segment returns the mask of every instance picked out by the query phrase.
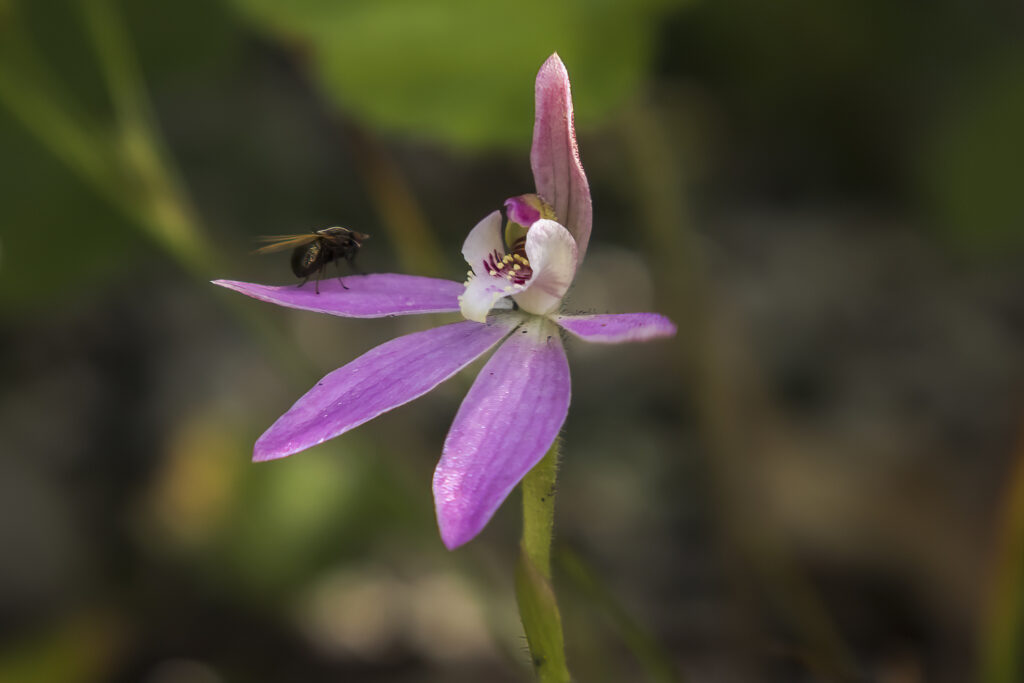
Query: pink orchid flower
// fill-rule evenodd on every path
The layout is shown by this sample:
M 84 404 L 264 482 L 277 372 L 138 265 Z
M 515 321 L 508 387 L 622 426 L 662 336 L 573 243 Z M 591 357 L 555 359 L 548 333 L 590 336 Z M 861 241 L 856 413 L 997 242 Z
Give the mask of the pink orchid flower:
M 348 317 L 367 318 L 411 314 L 461 311 L 466 320 L 396 338 L 377 347 L 323 378 L 256 441 L 253 460 L 261 461 L 284 457 L 324 442 L 428 392 L 501 342 L 462 402 L 446 439 L 432 485 L 442 542 L 451 550 L 475 538 L 519 481 L 548 451 L 565 421 L 570 401 L 570 376 L 559 328 L 589 343 L 617 343 L 673 336 L 677 327 L 665 317 L 654 313 L 563 315 L 558 310 L 584 256 L 591 232 L 592 208 L 589 186 L 578 157 L 568 74 L 556 53 L 543 64 L 536 79 L 536 108 L 531 161 L 537 194 L 514 197 L 505 203 L 507 223 L 503 231 L 501 211 L 492 212 L 471 230 L 461 250 L 472 270 L 466 283 L 399 274 L 371 274 L 345 277 L 346 289 L 276 286 L 221 280 L 214 283 L 281 306 Z

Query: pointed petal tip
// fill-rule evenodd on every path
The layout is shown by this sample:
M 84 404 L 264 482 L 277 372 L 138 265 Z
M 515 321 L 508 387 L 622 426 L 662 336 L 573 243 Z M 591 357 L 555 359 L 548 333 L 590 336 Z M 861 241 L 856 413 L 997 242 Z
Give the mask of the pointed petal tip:
M 563 62 L 557 52 L 553 52 L 545 61 L 540 69 L 542 70 L 546 68 L 558 68 L 563 71 L 565 71 L 565 67 Z
M 465 505 L 454 501 L 446 501 L 442 494 L 444 477 L 434 479 L 435 505 L 439 534 L 444 545 L 449 551 L 453 551 L 475 539 L 483 530 L 497 510 L 492 510 L 488 512 L 467 512 Z
M 464 534 L 457 534 L 449 530 L 448 531 L 443 527 L 439 527 L 440 534 L 442 542 L 448 551 L 453 551 L 466 544 L 466 543 L 473 538 Z
M 370 350 L 344 366 L 331 372 L 318 382 L 257 439 L 254 449 L 254 460 L 266 460 L 283 457 L 320 445 L 428 392 L 483 354 L 508 334 L 515 321 L 510 320 L 492 325 L 483 325 L 473 322 L 459 322 L 395 338 Z
M 553 53 L 541 66 L 537 74 L 535 86 L 537 90 L 552 88 L 568 92 L 570 84 L 567 68 L 557 53 Z
M 427 313 L 455 312 L 459 308 L 457 298 L 463 287 L 461 283 L 429 277 L 387 273 L 352 274 L 341 278 L 323 279 L 318 288 L 299 285 L 272 285 L 230 280 L 216 280 L 212 283 L 224 287 L 255 299 L 294 309 L 328 314 L 342 317 L 371 318 Z
M 465 501 L 457 497 L 453 499 L 450 488 L 451 484 L 450 478 L 440 467 L 435 472 L 432 485 L 438 529 L 443 544 L 449 551 L 453 551 L 475 538 L 490 519 L 490 515 L 484 515 L 482 521 L 478 514 L 467 513 Z
M 672 337 L 677 334 L 678 326 L 665 316 L 655 313 L 627 313 L 620 314 L 560 315 L 555 317 L 556 322 L 563 328 L 584 341 L 595 343 L 608 343 L 613 344 L 643 341 Z
M 253 448 L 252 462 L 255 463 L 267 462 L 284 458 L 299 452 L 308 448 L 316 444 L 308 444 L 302 447 L 298 448 L 291 447 L 290 443 L 283 443 L 279 438 L 275 444 L 274 426 L 270 426 L 255 442 Z
M 547 452 L 565 421 L 571 395 L 568 364 L 561 341 L 553 324 L 542 318 L 533 318 L 521 328 L 525 334 L 513 333 L 498 349 L 481 371 L 462 403 L 450 429 L 432 482 L 438 525 L 445 547 L 453 549 L 475 538 L 486 526 L 523 477 Z
M 570 81 L 565 66 L 555 52 L 542 66 L 537 75 L 535 89 L 535 116 L 531 163 L 536 191 L 553 209 L 557 220 L 565 226 L 574 237 L 579 247 L 577 262 L 581 262 L 586 252 L 592 226 L 592 201 L 588 182 L 581 163 L 575 133 Z
M 218 279 L 216 280 L 210 280 L 211 284 L 252 297 L 254 296 L 252 292 L 253 283 L 248 283 L 241 281 L 237 281 L 226 279 Z M 259 287 L 259 285 L 254 286 Z
M 271 451 L 265 451 L 260 448 L 258 442 L 253 452 L 252 461 L 255 463 L 266 462 L 286 457 L 290 453 L 278 453 Z

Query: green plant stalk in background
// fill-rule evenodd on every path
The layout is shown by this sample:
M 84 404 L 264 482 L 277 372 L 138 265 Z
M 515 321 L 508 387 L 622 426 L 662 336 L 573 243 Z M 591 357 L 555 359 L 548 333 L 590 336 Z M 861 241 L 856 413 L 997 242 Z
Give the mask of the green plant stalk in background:
M 1013 683 L 1021 680 L 1024 667 L 1021 644 L 1024 633 L 1024 438 L 1018 447 L 1016 460 L 1005 494 L 998 521 L 995 551 L 993 557 L 987 598 L 988 602 L 978 633 L 979 637 L 980 680 L 984 683 Z
M 571 680 L 565 658 L 561 619 L 551 581 L 551 547 L 553 532 L 555 492 L 560 443 L 556 440 L 544 457 L 522 480 L 523 504 L 523 533 L 515 577 L 517 601 L 532 660 L 533 667 L 539 681 L 546 683 L 566 682 Z
M 563 578 L 582 594 L 584 604 L 612 627 L 628 650 L 634 655 L 645 676 L 644 680 L 654 683 L 682 683 L 684 679 L 669 653 L 658 641 L 654 634 L 630 613 L 614 593 L 580 555 L 561 544 L 556 550 L 555 561 Z
M 721 506 L 720 521 L 732 583 L 749 595 L 764 590 L 774 607 L 793 630 L 799 656 L 820 681 L 848 681 L 856 669 L 855 658 L 813 585 L 808 581 L 775 529 L 750 513 L 752 496 L 760 495 L 762 487 L 751 479 L 751 469 L 744 463 L 757 448 L 753 435 L 779 418 L 759 400 L 765 394 L 741 335 L 732 330 L 727 319 L 719 314 L 705 254 L 684 200 L 692 193 L 685 189 L 690 181 L 676 155 L 658 106 L 650 102 L 627 108 L 619 122 L 641 212 L 638 223 L 644 229 L 655 268 L 664 278 L 657 290 L 666 293 L 665 309 L 673 319 L 688 321 L 691 343 L 679 346 L 682 353 L 671 366 L 683 382 L 696 381 L 693 391 L 701 432 L 709 447 L 711 483 Z
M 175 257 L 177 261 L 200 276 L 208 272 L 214 267 L 211 247 L 188 198 L 159 131 L 137 59 L 132 49 L 127 29 L 116 9 L 109 0 L 92 0 L 81 5 L 85 28 L 93 43 L 113 105 L 116 121 L 113 150 L 119 165 L 125 169 L 126 180 L 134 181 L 134 190 L 140 201 L 140 221 L 156 241 Z

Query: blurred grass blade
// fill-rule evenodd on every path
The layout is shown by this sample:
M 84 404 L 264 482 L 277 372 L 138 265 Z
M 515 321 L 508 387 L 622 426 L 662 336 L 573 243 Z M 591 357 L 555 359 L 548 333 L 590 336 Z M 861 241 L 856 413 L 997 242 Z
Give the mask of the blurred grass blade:
M 0 103 L 59 160 L 70 168 L 102 195 L 111 200 L 118 195 L 119 178 L 117 166 L 109 151 L 109 132 L 83 112 L 66 96 L 58 80 L 47 70 L 28 39 L 21 19 L 14 6 L 6 6 L 0 26 Z
M 371 200 L 384 228 L 388 233 L 403 272 L 436 277 L 443 277 L 447 271 L 446 262 L 438 246 L 439 242 L 420 204 L 401 170 L 372 133 L 360 131 L 349 126 L 349 136 L 359 165 L 365 169 L 366 186 Z
M 99 60 L 102 75 L 107 84 L 117 120 L 118 145 L 116 149 L 129 177 L 137 179 L 136 191 L 148 217 L 144 222 L 156 239 L 190 269 L 204 275 L 212 272 L 208 246 L 203 238 L 197 219 L 162 141 L 145 87 L 143 77 L 127 31 L 111 0 L 90 0 L 80 4 L 85 25 Z
M 556 557 L 557 565 L 570 581 L 583 595 L 590 606 L 601 611 L 611 623 L 644 670 L 648 680 L 664 683 L 682 683 L 683 679 L 675 663 L 650 632 L 628 613 L 611 592 L 594 574 L 577 554 L 565 548 L 559 548 Z
M 980 630 L 981 676 L 982 683 L 1016 683 L 1022 679 L 1022 651 L 1024 647 L 1024 437 L 1018 447 L 1016 460 L 1001 513 L 999 523 L 996 554 L 993 565 L 985 624 Z
M 758 443 L 759 430 L 774 429 L 773 423 L 781 418 L 764 403 L 763 381 L 743 338 L 715 306 L 715 289 L 710 283 L 706 258 L 699 236 L 693 226 L 687 201 L 690 181 L 674 151 L 678 148 L 656 104 L 640 102 L 623 113 L 621 129 L 643 227 L 656 270 L 663 276 L 658 288 L 665 297 L 664 311 L 675 320 L 687 320 L 691 343 L 681 346 L 673 368 L 683 382 L 694 382 L 693 394 L 703 436 L 709 446 L 711 475 L 721 506 L 721 529 L 733 562 L 734 581 L 746 583 L 755 577 L 777 610 L 798 634 L 800 654 L 806 665 L 820 680 L 843 681 L 850 679 L 856 660 L 814 586 L 808 581 L 775 530 L 752 514 L 751 496 L 759 495 L 760 485 L 751 479 L 749 456 L 763 447 Z
M 103 0 L 82 3 L 87 20 L 118 115 L 117 128 L 89 119 L 66 94 L 67 89 L 48 69 L 29 38 L 15 6 L 6 7 L 0 27 L 0 102 L 56 157 L 141 228 L 188 269 L 205 275 L 210 272 L 208 253 L 190 208 L 168 170 L 167 155 L 161 154 L 156 131 L 149 122 L 147 102 L 126 35 L 112 7 Z
M 150 107 L 142 77 L 126 30 L 109 0 L 82 3 L 86 28 L 93 40 L 117 116 L 117 128 L 92 119 L 68 96 L 66 86 L 48 70 L 46 63 L 33 44 L 14 3 L 0 4 L 0 101 L 38 142 L 173 258 L 182 268 L 203 279 L 210 277 L 224 259 L 205 238 L 199 222 L 175 173 Z M 229 308 L 295 377 L 313 377 L 317 374 L 282 341 L 280 334 L 250 307 L 236 302 L 235 297 L 220 297 Z

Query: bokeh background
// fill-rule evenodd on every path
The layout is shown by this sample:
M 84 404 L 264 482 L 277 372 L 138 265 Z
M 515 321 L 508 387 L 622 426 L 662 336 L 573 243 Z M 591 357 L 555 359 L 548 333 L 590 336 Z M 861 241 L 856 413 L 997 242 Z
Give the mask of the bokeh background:
M 595 197 L 594 241 L 568 303 L 577 311 L 661 310 L 680 324 L 676 340 L 598 349 L 569 341 L 574 387 L 560 479 L 555 574 L 572 668 L 579 681 L 878 681 L 895 683 L 1021 680 L 1024 541 L 1024 7 L 1018 1 L 762 0 L 643 1 L 199 0 L 0 0 L 0 680 L 15 682 L 525 681 L 531 678 L 511 586 L 520 515 L 515 493 L 477 540 L 452 554 L 442 548 L 433 517 L 429 483 L 448 425 L 474 375 L 467 371 L 424 398 L 311 451 L 267 465 L 248 462 L 255 438 L 319 377 L 382 341 L 447 319 L 346 320 L 276 308 L 211 286 L 212 277 L 291 283 L 286 256 L 250 257 L 256 237 L 342 224 L 374 235 L 358 259 L 362 270 L 462 278 L 459 247 L 470 226 L 509 196 L 533 190 L 529 167 L 534 73 L 557 50 L 572 76 L 582 157 Z

